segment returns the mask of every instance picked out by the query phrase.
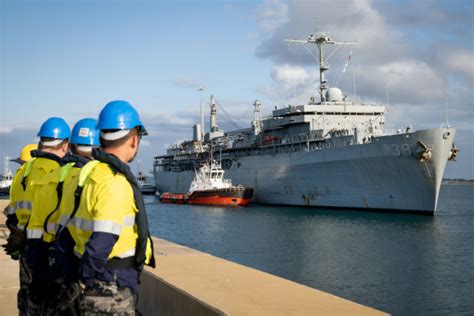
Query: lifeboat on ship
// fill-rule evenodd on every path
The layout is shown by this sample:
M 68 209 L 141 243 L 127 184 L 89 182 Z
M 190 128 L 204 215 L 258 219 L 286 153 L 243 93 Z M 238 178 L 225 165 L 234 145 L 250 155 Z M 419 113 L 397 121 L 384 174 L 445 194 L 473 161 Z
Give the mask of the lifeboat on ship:
M 241 206 L 249 204 L 253 196 L 254 189 L 245 187 L 240 185 L 234 186 L 230 179 L 224 179 L 224 171 L 219 163 L 214 160 L 204 165 L 196 171 L 187 194 L 182 194 L 164 193 L 160 195 L 160 201 L 164 203 L 194 204 L 199 205 L 230 206 Z

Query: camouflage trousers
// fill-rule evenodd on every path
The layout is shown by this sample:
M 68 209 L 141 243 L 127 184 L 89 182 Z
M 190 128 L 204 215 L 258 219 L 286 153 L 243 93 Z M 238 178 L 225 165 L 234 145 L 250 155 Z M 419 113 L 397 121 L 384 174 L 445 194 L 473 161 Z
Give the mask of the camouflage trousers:
M 114 282 L 108 282 L 97 280 L 96 279 L 91 287 L 86 287 L 83 294 L 81 305 L 81 314 L 89 316 L 96 315 L 126 315 L 135 316 L 135 296 L 131 289 L 124 287 L 120 287 Z
M 28 290 L 31 282 L 31 275 L 29 269 L 27 268 L 26 261 L 23 256 L 20 256 L 19 261 L 19 273 L 20 287 L 19 291 L 17 295 L 17 305 L 20 315 L 27 315 Z
M 33 296 L 31 288 L 32 280 L 31 275 L 31 271 L 26 262 L 25 256 L 20 255 L 19 262 L 20 288 L 17 297 L 17 304 L 19 312 L 19 315 L 35 316 L 40 315 L 47 315 L 44 308 L 44 304 L 43 299 L 39 299 Z M 45 286 L 45 291 L 49 290 Z

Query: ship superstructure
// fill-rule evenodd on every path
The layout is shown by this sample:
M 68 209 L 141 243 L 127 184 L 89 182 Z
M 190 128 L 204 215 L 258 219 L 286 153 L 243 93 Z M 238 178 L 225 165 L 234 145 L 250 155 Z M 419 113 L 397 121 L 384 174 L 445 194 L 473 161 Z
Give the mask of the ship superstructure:
M 414 131 L 410 126 L 391 135 L 384 132 L 385 105 L 352 101 L 337 87 L 328 87 L 325 74 L 329 67 L 324 58 L 324 45 L 353 45 L 357 43 L 333 41 L 327 34 L 310 35 L 307 40 L 286 40 L 292 42 L 315 44 L 319 52 L 319 100 L 311 96 L 306 104 L 286 106 L 274 109 L 271 116 L 261 119 L 261 101 L 254 101 L 254 118 L 248 128 L 225 132 L 218 127 L 215 96 L 210 98 L 210 131 L 205 133 L 202 123 L 194 126 L 193 139 L 171 146 L 165 155 L 155 157 L 153 170 L 158 191 L 186 192 L 193 177 L 193 171 L 207 160 L 209 153 L 219 156 L 227 177 L 238 183 L 255 189 L 253 201 L 264 203 L 330 207 L 384 209 L 433 213 L 436 208 L 440 185 L 447 161 L 455 158 L 458 150 L 454 146 L 455 129 L 449 128 Z

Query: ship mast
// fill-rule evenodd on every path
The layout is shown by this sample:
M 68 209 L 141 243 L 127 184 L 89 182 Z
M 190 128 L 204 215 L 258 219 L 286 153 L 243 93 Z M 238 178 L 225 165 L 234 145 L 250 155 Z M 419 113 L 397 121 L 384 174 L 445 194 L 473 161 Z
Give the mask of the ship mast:
M 329 70 L 329 65 L 324 59 L 323 51 L 323 47 L 325 44 L 342 45 L 357 45 L 357 42 L 345 42 L 347 41 L 339 42 L 333 41 L 329 36 L 323 33 L 316 33 L 316 35 L 311 34 L 307 40 L 284 39 L 285 42 L 300 43 L 305 43 L 314 44 L 318 46 L 319 58 L 320 86 L 319 90 L 321 102 L 325 102 L 326 100 L 327 81 L 324 75 L 325 71 Z

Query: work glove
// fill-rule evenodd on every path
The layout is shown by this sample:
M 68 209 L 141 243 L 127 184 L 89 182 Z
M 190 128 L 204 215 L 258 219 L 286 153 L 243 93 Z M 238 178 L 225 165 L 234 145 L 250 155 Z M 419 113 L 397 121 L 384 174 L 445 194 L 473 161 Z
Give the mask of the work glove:
M 22 230 L 15 227 L 11 230 L 11 231 L 10 235 L 7 240 L 6 244 L 2 245 L 6 254 L 12 257 L 12 259 L 17 260 L 14 258 L 18 258 L 19 252 L 25 248 L 27 242 L 25 232 Z
M 11 252 L 10 248 L 8 244 L 7 242 L 7 244 L 3 244 L 2 247 L 3 247 L 6 254 L 10 256 L 12 260 L 19 260 L 20 252 L 19 250 Z
M 18 250 L 10 254 L 11 259 L 14 260 L 19 260 L 20 254 L 20 250 Z

